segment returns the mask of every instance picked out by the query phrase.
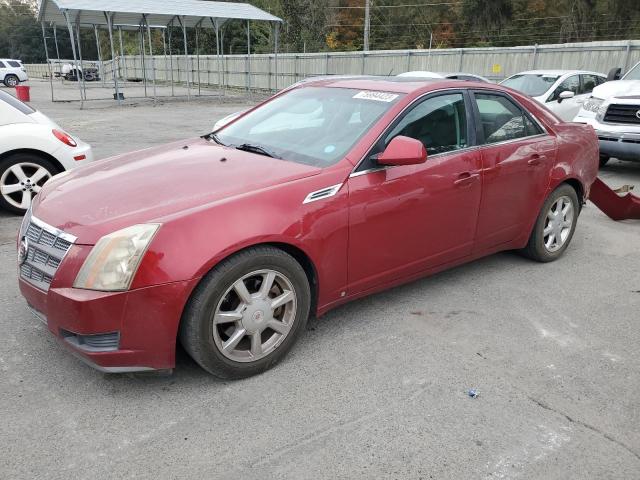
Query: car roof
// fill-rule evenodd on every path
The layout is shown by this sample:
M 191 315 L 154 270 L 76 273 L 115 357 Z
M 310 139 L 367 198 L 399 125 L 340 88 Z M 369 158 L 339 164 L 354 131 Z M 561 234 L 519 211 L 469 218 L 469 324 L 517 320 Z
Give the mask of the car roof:
M 532 70 L 519 72 L 510 76 L 518 75 L 531 74 L 557 76 L 561 76 L 569 74 L 592 74 L 600 76 L 607 76 L 598 72 L 582 70 L 563 70 L 557 69 L 555 70 Z
M 318 86 L 336 88 L 343 88 L 400 93 L 407 94 L 420 91 L 426 91 L 444 88 L 458 88 L 465 86 L 486 88 L 487 84 L 483 82 L 440 78 L 401 77 L 395 76 L 355 76 L 346 78 L 345 77 L 333 79 L 326 78 L 315 80 L 310 80 L 298 86 L 305 87 Z

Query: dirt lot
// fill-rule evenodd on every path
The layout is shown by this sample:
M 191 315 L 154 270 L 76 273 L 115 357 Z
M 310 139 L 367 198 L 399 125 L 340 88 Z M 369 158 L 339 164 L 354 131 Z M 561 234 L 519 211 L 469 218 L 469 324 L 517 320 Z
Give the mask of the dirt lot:
M 0 346 L 0 479 L 128 478 L 318 478 L 477 479 L 481 478 L 574 479 L 638 479 L 640 458 L 640 222 L 612 222 L 590 204 L 583 211 L 573 243 L 561 261 L 542 266 L 510 253 L 501 254 L 344 306 L 311 323 L 305 336 L 284 362 L 266 374 L 239 382 L 219 382 L 206 374 L 181 352 L 172 377 L 138 377 L 100 374 L 70 356 L 29 312 L 17 289 L 14 237 L 20 220 L 0 213 L 0 324 L 3 340 Z M 251 104 L 240 97 L 159 103 L 144 102 L 119 108 L 96 102 L 82 112 L 75 103 L 50 103 L 47 83 L 32 83 L 33 105 L 94 146 L 98 158 L 206 132 L 218 118 Z M 600 175 L 610 184 L 640 183 L 640 165 L 613 161 Z M 466 393 L 476 387 L 481 394 L 473 400 Z

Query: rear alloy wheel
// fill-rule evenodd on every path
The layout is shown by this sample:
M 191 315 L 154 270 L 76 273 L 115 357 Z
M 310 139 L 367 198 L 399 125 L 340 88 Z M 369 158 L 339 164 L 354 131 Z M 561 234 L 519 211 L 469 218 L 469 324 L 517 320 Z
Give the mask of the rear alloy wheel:
M 13 87 L 17 86 L 20 82 L 19 81 L 18 76 L 10 74 L 12 75 L 6 75 L 4 79 L 4 82 L 5 86 L 9 87 Z
M 545 202 L 539 215 L 528 243 L 523 252 L 528 257 L 541 262 L 549 262 L 555 260 L 561 256 L 568 246 L 574 233 L 579 211 L 579 204 L 576 192 L 570 185 L 563 184 L 551 193 Z
M 15 154 L 0 162 L 0 207 L 14 213 L 24 215 L 30 206 L 34 196 L 39 193 L 43 185 L 57 172 L 51 163 L 35 155 L 29 154 Z
M 284 356 L 304 329 L 309 314 L 310 298 L 309 284 L 305 273 L 296 260 L 286 253 L 273 247 L 255 247 L 247 250 L 222 262 L 205 277 L 194 293 L 185 311 L 181 325 L 180 338 L 183 345 L 197 363 L 214 375 L 223 378 L 241 378 L 259 373 L 269 368 Z

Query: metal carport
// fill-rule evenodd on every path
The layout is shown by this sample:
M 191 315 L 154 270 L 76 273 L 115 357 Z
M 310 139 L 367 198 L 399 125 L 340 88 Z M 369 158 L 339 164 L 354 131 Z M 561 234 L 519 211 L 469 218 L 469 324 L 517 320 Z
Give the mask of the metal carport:
M 278 30 L 281 19 L 249 4 L 243 3 L 219 2 L 196 0 L 164 0 L 160 2 L 153 0 L 40 0 L 38 19 L 41 23 L 48 65 L 50 65 L 45 27 L 67 27 L 70 36 L 76 72 L 80 72 L 78 61 L 82 62 L 82 55 L 79 42 L 79 32 L 82 27 L 95 30 L 100 62 L 100 50 L 97 27 L 106 26 L 108 31 L 111 49 L 111 58 L 115 63 L 114 29 L 139 28 L 144 46 L 144 29 L 148 35 L 151 58 L 153 62 L 153 53 L 151 45 L 151 28 L 168 28 L 176 22 L 182 28 L 184 45 L 184 55 L 188 66 L 190 59 L 187 46 L 187 28 L 196 29 L 196 42 L 199 28 L 214 28 L 216 35 L 216 51 L 218 66 L 218 75 L 220 75 L 220 27 L 228 20 L 245 20 L 247 24 L 248 56 L 250 56 L 250 21 L 261 21 L 272 22 L 274 26 L 274 46 L 277 72 Z M 120 89 L 118 83 L 118 76 L 115 72 L 113 76 L 116 100 L 121 103 Z M 83 92 L 84 74 L 81 81 L 78 76 L 81 106 L 86 96 Z M 191 82 L 187 72 L 187 96 L 191 97 Z M 52 75 L 50 70 L 52 94 L 53 100 L 53 90 Z M 144 48 L 141 48 L 141 55 L 144 60 Z M 155 91 L 155 77 L 153 81 Z

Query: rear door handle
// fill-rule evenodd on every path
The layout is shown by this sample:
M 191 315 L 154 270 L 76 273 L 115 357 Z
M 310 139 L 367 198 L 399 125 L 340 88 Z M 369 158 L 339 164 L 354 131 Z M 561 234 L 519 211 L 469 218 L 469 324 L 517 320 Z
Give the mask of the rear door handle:
M 536 166 L 540 165 L 542 161 L 545 157 L 538 154 L 533 154 L 529 159 L 527 162 L 529 166 Z
M 479 177 L 479 174 L 475 173 L 467 172 L 463 172 L 458 175 L 458 179 L 453 182 L 455 186 L 465 186 L 471 184 L 475 179 Z

